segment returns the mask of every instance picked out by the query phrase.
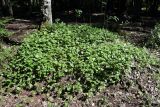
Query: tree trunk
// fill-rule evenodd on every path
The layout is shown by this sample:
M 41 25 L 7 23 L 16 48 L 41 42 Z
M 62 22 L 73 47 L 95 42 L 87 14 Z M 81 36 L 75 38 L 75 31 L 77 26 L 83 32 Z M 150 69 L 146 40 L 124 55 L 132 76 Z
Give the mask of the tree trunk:
M 13 16 L 13 11 L 12 4 L 10 0 L 3 0 L 1 1 L 2 5 L 2 10 L 3 14 Z
M 133 7 L 132 11 L 133 10 L 134 19 L 137 20 L 139 18 L 140 18 L 141 9 L 142 5 L 142 0 L 134 0 L 132 1 L 133 5 L 132 3 Z
M 2 6 L 5 6 L 6 2 L 5 4 L 5 0 L 2 0 Z
M 52 24 L 53 20 L 52 22 L 52 6 L 51 8 L 52 4 L 51 6 L 51 0 L 44 0 L 44 14 L 47 18 L 49 24 Z
M 127 1 L 128 0 L 121 0 L 117 3 L 119 4 L 118 7 L 118 15 L 122 16 L 121 15 L 123 16 L 127 9 L 127 6 L 126 8 L 127 5 L 126 6 Z
M 12 16 L 13 16 L 13 11 L 12 4 L 10 0 L 8 0 L 8 4 L 7 2 L 9 10 L 9 15 Z
M 157 13 L 158 9 L 159 1 L 157 0 L 153 0 L 151 4 L 150 3 L 149 12 L 151 15 L 155 15 Z
M 113 0 L 108 0 L 107 3 L 106 7 L 107 5 L 106 9 L 106 13 L 109 15 L 113 14 L 114 10 L 114 5 L 113 7 L 114 3 Z
M 28 1 L 29 5 L 28 15 L 31 15 L 32 13 L 33 1 L 34 0 L 30 0 Z

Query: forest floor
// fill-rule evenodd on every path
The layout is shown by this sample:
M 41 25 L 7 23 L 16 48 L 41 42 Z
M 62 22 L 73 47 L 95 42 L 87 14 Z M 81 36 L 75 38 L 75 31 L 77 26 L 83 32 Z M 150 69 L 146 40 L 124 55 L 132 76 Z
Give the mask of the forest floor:
M 125 75 L 121 81 L 118 84 L 107 87 L 103 92 L 99 93 L 91 98 L 90 98 L 85 101 L 77 100 L 77 99 L 67 103 L 71 104 L 70 105 L 70 107 L 160 107 L 160 75 L 158 71 L 160 71 L 160 68 L 154 67 L 150 67 L 152 68 L 145 68 L 140 70 L 136 69 L 133 69 L 131 73 L 127 75 Z M 17 95 L 12 94 L 8 93 L 1 89 L 0 94 L 0 107 L 49 107 L 62 106 L 66 103 L 60 99 L 56 99 L 52 98 L 45 94 L 41 95 L 34 95 L 30 92 L 24 91 Z M 122 27 L 120 33 L 125 40 L 139 47 L 143 47 L 146 41 L 150 35 L 151 31 L 154 27 L 155 23 L 157 20 L 156 19 L 148 18 L 143 18 L 143 22 L 138 22 L 130 23 Z M 11 21 L 10 23 L 6 25 L 6 29 L 13 33 L 12 35 L 8 37 L 3 40 L 3 44 L 7 47 L 21 44 L 26 35 L 27 34 L 36 30 L 37 25 L 32 23 L 32 21 L 16 19 L 16 20 Z M 155 50 L 153 49 L 149 49 L 151 53 L 153 53 L 159 57 L 160 59 L 160 49 Z
M 17 44 L 17 45 L 22 43 L 24 39 L 27 35 L 28 34 L 35 31 L 38 25 L 34 23 L 34 22 L 30 20 L 18 19 L 14 19 L 12 20 L 8 23 L 5 25 L 5 27 L 8 31 L 12 33 L 13 34 L 4 38 L 3 39 L 3 40 L 6 44 L 11 45 Z

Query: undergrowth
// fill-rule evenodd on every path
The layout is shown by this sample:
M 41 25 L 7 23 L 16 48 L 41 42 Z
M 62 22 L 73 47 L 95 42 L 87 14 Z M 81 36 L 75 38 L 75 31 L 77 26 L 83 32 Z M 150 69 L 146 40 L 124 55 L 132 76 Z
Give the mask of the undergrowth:
M 147 46 L 150 47 L 155 48 L 159 48 L 160 46 L 160 24 L 157 24 L 152 32 L 150 37 L 147 43 Z
M 0 29 L 0 37 L 5 37 L 10 35 L 11 33 L 6 30 L 7 29 L 1 28 Z
M 5 29 L 5 24 L 12 20 L 12 18 L 6 17 L 4 18 L 0 18 L 0 37 L 3 37 L 11 35 L 11 31 L 10 33 L 9 31 Z
M 11 61 L 8 68 L 8 71 L 4 71 L 1 75 L 4 79 L 3 80 L 3 86 L 11 87 L 16 90 L 25 89 L 30 90 L 34 90 L 38 93 L 49 92 L 51 91 L 55 93 L 56 96 L 63 98 L 67 96 L 73 97 L 82 93 L 87 96 L 91 96 L 96 92 L 101 90 L 108 85 L 117 83 L 121 78 L 121 76 L 130 71 L 134 67 L 140 68 L 156 64 L 157 61 L 146 50 L 141 48 L 137 48 L 130 44 L 124 42 L 119 39 L 117 35 L 103 29 L 94 28 L 87 25 L 67 25 L 63 23 L 60 23 L 43 29 L 30 35 L 20 47 L 15 57 Z M 67 99 L 68 97 L 64 98 Z
M 0 43 L 0 73 L 2 69 L 5 69 L 9 59 L 11 59 L 13 55 L 14 55 L 12 51 L 13 51 L 13 48 L 12 47 L 8 48 L 4 47 L 4 45 Z

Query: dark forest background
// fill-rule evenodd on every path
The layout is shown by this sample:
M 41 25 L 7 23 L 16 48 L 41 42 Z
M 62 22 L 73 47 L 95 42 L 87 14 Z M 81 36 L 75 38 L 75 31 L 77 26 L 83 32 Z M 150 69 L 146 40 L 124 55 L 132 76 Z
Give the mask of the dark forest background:
M 75 10 L 81 11 L 81 17 L 86 17 L 86 21 L 87 19 L 87 17 L 91 17 L 92 15 L 111 16 L 116 16 L 123 19 L 127 18 L 134 19 L 132 20 L 137 19 L 141 16 L 158 16 L 159 11 L 159 7 L 160 1 L 158 0 L 52 0 L 52 9 L 53 17 L 54 19 L 58 18 L 65 19 L 74 19 L 74 17 L 77 11 Z M 41 12 L 42 0 L 10 0 L 1 0 L 0 5 L 0 16 L 11 16 L 23 18 L 32 18 L 36 16 L 35 14 L 37 14 Z

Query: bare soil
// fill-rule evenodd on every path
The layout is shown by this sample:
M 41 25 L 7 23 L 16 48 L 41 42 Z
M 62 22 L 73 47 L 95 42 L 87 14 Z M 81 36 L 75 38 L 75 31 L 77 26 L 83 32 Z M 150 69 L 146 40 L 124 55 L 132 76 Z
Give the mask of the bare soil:
M 16 19 L 15 19 L 11 21 L 7 24 L 6 24 L 5 28 L 10 32 L 12 33 L 12 35 L 5 37 L 3 37 L 3 42 L 5 42 L 7 44 L 13 45 L 20 44 L 22 43 L 24 39 L 27 35 L 28 34 L 36 30 L 38 25 L 34 22 L 30 20 Z

